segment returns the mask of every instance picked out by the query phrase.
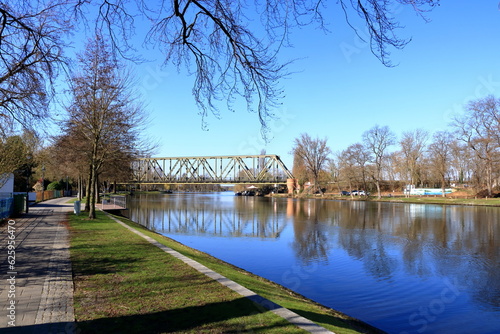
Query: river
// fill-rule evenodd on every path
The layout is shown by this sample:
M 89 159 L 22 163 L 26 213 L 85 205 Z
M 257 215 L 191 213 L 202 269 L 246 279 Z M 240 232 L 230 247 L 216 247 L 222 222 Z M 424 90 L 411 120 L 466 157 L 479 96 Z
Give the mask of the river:
M 500 208 L 326 200 L 252 197 L 241 197 L 226 193 L 187 193 L 136 195 L 131 197 L 128 203 L 130 218 L 150 229 L 284 286 L 324 305 L 357 318 L 390 333 L 500 333 Z

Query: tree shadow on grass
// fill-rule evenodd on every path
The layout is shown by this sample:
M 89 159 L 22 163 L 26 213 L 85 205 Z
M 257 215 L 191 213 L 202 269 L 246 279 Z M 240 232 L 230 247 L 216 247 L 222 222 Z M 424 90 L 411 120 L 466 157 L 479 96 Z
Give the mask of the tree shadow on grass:
M 193 306 L 141 315 L 135 315 L 104 318 L 79 322 L 77 324 L 77 329 L 82 333 L 155 333 L 184 332 L 189 331 L 193 332 L 206 331 L 220 333 L 239 333 L 243 331 L 258 331 L 265 332 L 274 328 L 278 333 L 282 327 L 284 332 L 288 331 L 284 327 L 289 325 L 285 320 L 281 321 L 277 319 L 275 323 L 269 318 L 265 319 L 258 311 L 255 305 L 249 300 L 245 298 L 240 298 L 232 301 L 212 303 L 201 306 Z
M 94 258 L 87 256 L 83 258 L 78 258 L 74 256 L 71 259 L 73 270 L 75 276 L 80 276 L 82 275 L 87 276 L 109 274 L 131 270 L 140 260 L 133 256 L 128 256 L 122 253 L 120 257 L 96 257 Z M 83 249 L 94 249 L 98 247 L 85 245 L 83 246 L 75 246 L 71 248 L 72 250 Z M 102 247 L 97 249 L 102 250 Z

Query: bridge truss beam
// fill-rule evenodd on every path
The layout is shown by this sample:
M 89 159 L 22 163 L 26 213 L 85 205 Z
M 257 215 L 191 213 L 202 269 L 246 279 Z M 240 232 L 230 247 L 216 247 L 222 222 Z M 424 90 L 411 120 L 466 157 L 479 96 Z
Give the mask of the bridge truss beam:
M 293 179 L 293 175 L 287 168 L 281 160 L 278 155 L 239 155 L 235 156 L 184 157 L 152 158 L 144 158 L 136 160 L 132 163 L 133 177 L 132 183 L 149 184 L 286 184 L 287 179 Z

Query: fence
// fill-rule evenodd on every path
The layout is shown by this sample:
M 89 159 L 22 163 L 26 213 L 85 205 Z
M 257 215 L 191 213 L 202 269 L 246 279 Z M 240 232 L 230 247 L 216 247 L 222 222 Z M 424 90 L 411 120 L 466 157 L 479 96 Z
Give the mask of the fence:
M 1 198 L 0 201 L 0 219 L 2 219 L 7 218 L 11 216 L 13 212 L 13 204 L 14 200 L 11 196 L 10 198 Z
M 101 209 L 105 210 L 106 209 L 110 210 L 115 209 L 126 209 L 127 205 L 126 204 L 126 196 L 112 196 L 108 198 L 104 197 L 103 196 L 101 203 Z
M 26 194 L 14 194 L 9 197 L 4 197 L 0 199 L 0 219 L 4 219 L 18 214 L 22 212 L 25 212 L 26 208 Z
M 67 191 L 59 190 L 46 190 L 42 192 L 40 191 L 36 193 L 36 202 L 38 202 L 51 199 L 58 198 L 66 196 L 71 196 L 71 191 L 65 192 Z

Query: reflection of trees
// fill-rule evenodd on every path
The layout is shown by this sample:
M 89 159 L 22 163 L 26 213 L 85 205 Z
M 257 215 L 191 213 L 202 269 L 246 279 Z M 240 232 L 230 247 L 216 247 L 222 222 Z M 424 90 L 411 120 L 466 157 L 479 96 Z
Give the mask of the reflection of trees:
M 295 251 L 298 258 L 305 263 L 308 264 L 314 261 L 327 260 L 328 258 L 329 243 L 322 222 L 326 215 L 324 201 L 308 200 L 306 201 L 292 201 L 288 204 L 296 207 L 293 211 L 295 212 L 294 221 L 294 241 L 292 246 Z
M 379 203 L 360 202 L 356 203 L 344 202 L 331 202 L 329 206 L 329 219 L 332 225 L 340 227 L 338 231 L 338 243 L 351 256 L 362 261 L 368 273 L 377 278 L 388 278 L 399 267 L 403 268 L 408 274 L 420 276 L 436 275 L 456 278 L 459 285 L 472 291 L 475 300 L 481 303 L 498 307 L 500 303 L 500 272 L 496 269 L 500 261 L 499 241 L 500 237 L 500 209 L 493 208 L 406 204 L 395 204 L 387 205 Z M 394 249 L 391 253 L 387 251 L 388 246 Z M 378 210 L 381 204 L 385 209 Z
M 384 227 L 382 223 L 383 212 L 379 203 L 355 202 L 346 202 L 344 203 L 339 203 L 331 220 L 332 224 L 341 227 L 338 231 L 338 242 L 341 247 L 345 249 L 350 256 L 357 259 L 362 262 L 365 269 L 370 275 L 378 279 L 386 279 L 392 276 L 398 265 L 398 261 L 394 255 L 390 255 L 386 248 L 386 244 L 391 244 L 389 239 L 384 232 Z
M 389 279 L 395 276 L 397 270 L 402 270 L 411 275 L 424 277 L 433 275 L 456 278 L 459 285 L 467 287 L 474 299 L 483 304 L 499 306 L 500 274 L 497 268 L 500 261 L 500 208 L 492 208 L 405 204 L 392 204 L 368 202 L 278 199 L 244 197 L 224 198 L 197 194 L 190 196 L 163 196 L 137 197 L 140 207 L 130 206 L 135 221 L 144 222 L 150 229 L 163 230 L 179 228 L 178 233 L 198 233 L 236 237 L 254 236 L 264 238 L 278 238 L 288 221 L 293 220 L 294 237 L 292 246 L 297 257 L 306 264 L 327 260 L 333 245 L 337 245 L 353 258 L 361 261 L 367 273 L 377 279 Z

